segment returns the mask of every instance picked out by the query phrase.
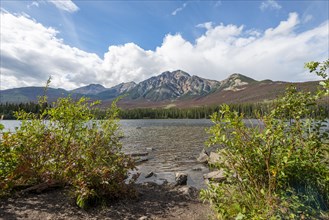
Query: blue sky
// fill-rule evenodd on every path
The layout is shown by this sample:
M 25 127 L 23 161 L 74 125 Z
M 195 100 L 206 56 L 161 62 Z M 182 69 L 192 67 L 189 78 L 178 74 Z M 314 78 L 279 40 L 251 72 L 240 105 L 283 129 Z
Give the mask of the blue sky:
M 34 1 L 17 1 L 1 0 L 1 89 L 23 86 L 42 85 L 49 75 L 53 76 L 53 86 L 70 89 L 91 83 L 99 83 L 109 87 L 121 82 L 133 81 L 138 82 L 163 71 L 180 69 L 201 77 L 222 80 L 232 73 L 239 72 L 259 80 L 268 79 L 290 81 L 303 81 L 317 78 L 308 74 L 303 67 L 304 63 L 311 60 L 323 60 L 328 58 L 329 45 L 329 8 L 328 1 L 276 1 L 272 0 L 256 1 L 94 1 L 82 0 L 50 1 L 46 0 Z

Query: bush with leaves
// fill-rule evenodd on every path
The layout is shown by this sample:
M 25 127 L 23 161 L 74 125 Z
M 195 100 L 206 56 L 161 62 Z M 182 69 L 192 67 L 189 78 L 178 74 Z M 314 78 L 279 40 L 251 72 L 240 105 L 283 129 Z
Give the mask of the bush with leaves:
M 306 65 L 311 71 L 324 78 L 320 85 L 322 86 L 316 94 L 298 91 L 295 87 L 288 87 L 284 96 L 277 100 L 273 109 L 270 113 L 262 117 L 258 116 L 259 121 L 249 128 L 245 123 L 243 115 L 231 111 L 227 105 L 223 105 L 218 113 L 212 114 L 212 121 L 216 124 L 208 130 L 211 136 L 208 144 L 223 146 L 219 149 L 220 159 L 212 165 L 215 169 L 222 169 L 227 179 L 222 182 L 211 181 L 207 189 L 201 191 L 201 198 L 209 201 L 216 212 L 218 219 L 315 219 L 329 217 L 329 138 L 328 119 L 312 118 L 308 117 L 312 112 L 312 106 L 316 105 L 318 100 L 329 94 L 329 80 L 326 72 L 329 67 L 329 60 L 322 63 L 312 62 Z
M 104 120 L 95 120 L 92 110 L 98 102 L 89 102 L 85 97 L 75 101 L 70 97 L 66 98 L 60 98 L 54 103 L 52 108 L 43 108 L 39 114 L 33 114 L 22 111 L 17 112 L 16 117 L 23 122 L 20 127 L 13 133 L 4 133 L 2 139 L 0 147 L 0 185 L 2 192 L 7 192 L 19 185 L 33 185 L 41 183 L 51 184 L 56 183 L 72 186 L 77 205 L 83 208 L 99 199 L 108 199 L 117 198 L 130 193 L 131 188 L 125 183 L 128 171 L 135 168 L 133 160 L 122 152 L 119 140 L 118 109 L 114 101 Z M 41 104 L 45 103 L 46 96 L 39 99 Z

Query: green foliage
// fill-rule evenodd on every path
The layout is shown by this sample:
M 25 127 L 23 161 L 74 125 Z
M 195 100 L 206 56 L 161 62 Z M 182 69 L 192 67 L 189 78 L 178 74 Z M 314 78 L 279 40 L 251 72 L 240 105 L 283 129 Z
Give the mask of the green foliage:
M 129 194 L 130 187 L 124 182 L 127 178 L 127 172 L 135 167 L 132 159 L 122 153 L 119 140 L 118 109 L 114 101 L 104 120 L 96 120 L 91 109 L 99 102 L 90 102 L 84 97 L 75 102 L 71 97 L 59 98 L 52 108 L 48 108 L 45 104 L 47 100 L 45 96 L 40 99 L 39 105 L 43 107 L 38 114 L 28 113 L 22 110 L 17 112 L 16 117 L 23 122 L 20 127 L 13 133 L 4 133 L 0 147 L 0 185 L 2 192 L 9 191 L 14 187 L 20 185 L 32 185 L 40 183 L 59 183 L 72 186 L 78 206 L 84 208 L 92 202 L 104 198 L 111 199 L 120 197 Z
M 208 106 L 189 108 L 171 108 L 167 109 L 159 108 L 141 108 L 120 110 L 119 118 L 124 119 L 176 119 L 180 118 L 187 119 L 185 118 L 194 119 L 200 119 L 209 118 L 214 112 L 218 112 L 220 106 L 214 105 Z M 270 110 L 271 102 L 265 102 L 263 103 L 249 103 L 229 104 L 230 109 L 238 112 L 243 113 L 246 118 L 255 118 L 258 112 L 262 114 L 268 113 Z M 41 106 L 37 103 L 29 102 L 31 103 L 21 103 L 17 104 L 11 103 L 0 103 L 0 114 L 4 115 L 4 119 L 15 119 L 14 112 L 17 111 L 22 110 L 33 113 L 38 114 L 40 113 Z M 314 110 L 311 117 L 329 115 L 329 103 L 323 102 L 318 105 L 319 106 L 314 106 Z M 93 109 L 93 113 L 97 119 L 101 119 L 105 118 L 106 114 L 105 109 Z
M 272 111 L 259 118 L 259 122 L 250 127 L 245 124 L 244 115 L 230 109 L 228 105 L 223 105 L 218 113 L 212 114 L 212 121 L 216 124 L 208 131 L 211 135 L 209 145 L 215 145 L 223 146 L 219 149 L 220 159 L 212 165 L 214 168 L 223 170 L 227 179 L 222 182 L 210 182 L 208 189 L 201 191 L 201 198 L 210 201 L 217 214 L 218 219 L 317 219 L 323 216 L 329 217 L 329 138 L 328 119 L 313 119 L 309 117 L 319 99 L 328 94 L 328 76 L 324 73 L 329 65 L 329 61 L 322 63 L 311 63 L 307 65 L 311 71 L 317 71 L 318 75 L 323 77 L 322 86 L 316 94 L 300 92 L 294 87 L 288 87 L 284 96 L 278 99 Z
M 125 119 L 141 119 L 145 118 L 152 119 L 175 119 L 180 118 L 187 119 L 200 119 L 209 118 L 214 112 L 218 112 L 220 106 L 214 105 L 212 106 L 205 106 L 201 107 L 178 109 L 180 108 L 168 108 L 170 109 L 154 108 L 156 109 L 146 108 L 128 109 L 120 111 L 120 118 Z M 247 103 L 233 104 L 229 104 L 230 109 L 244 114 L 245 118 L 253 118 L 257 117 L 257 113 L 265 114 L 270 112 L 270 107 L 271 103 L 270 102 L 266 103 Z M 314 106 L 313 117 L 321 116 L 329 114 L 329 103 L 321 103 L 320 105 Z

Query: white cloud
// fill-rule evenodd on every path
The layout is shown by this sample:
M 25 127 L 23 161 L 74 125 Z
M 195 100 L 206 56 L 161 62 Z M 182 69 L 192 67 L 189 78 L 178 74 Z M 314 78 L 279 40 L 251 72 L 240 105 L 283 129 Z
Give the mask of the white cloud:
M 39 7 L 39 3 L 37 1 L 33 1 L 33 2 L 27 5 L 27 8 L 31 9 L 29 8 L 33 7 Z
M 49 0 L 49 2 L 55 5 L 58 9 L 66 11 L 72 13 L 77 11 L 78 10 L 79 10 L 78 6 L 71 0 Z
M 275 0 L 266 0 L 268 1 L 263 1 L 260 6 L 261 11 L 265 11 L 267 9 L 278 10 L 282 8 L 282 6 L 278 4 Z
M 76 48 L 64 44 L 62 40 L 57 38 L 58 31 L 50 27 L 48 28 L 25 16 L 1 12 L 1 70 L 2 78 L 1 87 L 11 87 L 19 82 L 22 85 L 40 85 L 40 81 L 45 82 L 49 75 L 53 75 L 54 81 L 53 86 L 71 88 L 81 84 L 86 84 L 95 79 L 98 73 L 102 61 L 97 55 L 85 52 Z
M 185 3 L 180 7 L 175 9 L 172 13 L 173 17 L 174 16 L 181 11 L 187 6 L 187 3 Z
M 200 28 L 204 28 L 207 29 L 207 30 L 212 28 L 213 27 L 213 23 L 211 22 L 208 22 L 204 23 L 196 25 L 196 27 Z
M 296 13 L 290 13 L 287 21 L 281 21 L 279 25 L 275 28 L 270 28 L 265 31 L 265 35 L 269 37 L 279 36 L 292 34 L 294 33 L 293 31 L 299 23 L 298 14 Z
M 109 87 L 122 82 L 134 81 L 138 82 L 167 70 L 181 69 L 188 72 L 205 78 L 221 80 L 234 72 L 238 72 L 259 80 L 268 79 L 290 81 L 302 81 L 316 78 L 307 73 L 303 67 L 305 62 L 313 60 L 320 61 L 328 59 L 328 21 L 312 29 L 301 32 L 296 31 L 298 25 L 302 25 L 296 13 L 290 13 L 288 19 L 280 22 L 276 27 L 263 30 L 246 29 L 242 26 L 206 23 L 197 25 L 206 29 L 203 35 L 198 38 L 192 43 L 186 40 L 179 34 L 173 35 L 169 34 L 165 36 L 162 43 L 154 50 L 145 50 L 132 42 L 122 45 L 111 45 L 102 59 L 98 56 L 67 45 L 58 36 L 58 31 L 50 27 L 45 27 L 41 24 L 25 16 L 14 15 L 2 10 L 1 17 L 1 89 L 32 85 L 43 85 L 50 74 L 54 77 L 51 86 L 69 89 L 92 83 L 99 83 Z
M 306 23 L 312 20 L 313 18 L 313 16 L 309 14 L 307 15 L 303 18 L 303 23 Z

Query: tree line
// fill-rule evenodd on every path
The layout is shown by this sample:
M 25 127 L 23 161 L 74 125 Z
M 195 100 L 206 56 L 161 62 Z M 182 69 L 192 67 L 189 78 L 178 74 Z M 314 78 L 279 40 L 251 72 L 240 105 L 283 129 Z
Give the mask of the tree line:
M 122 119 L 208 119 L 214 112 L 218 112 L 220 109 L 220 105 L 212 105 L 208 106 L 185 108 L 171 108 L 167 109 L 163 108 L 145 108 L 125 109 L 121 109 L 119 113 L 119 118 Z M 12 120 L 16 119 L 14 113 L 15 112 L 21 110 L 32 113 L 37 114 L 41 112 L 43 108 L 52 106 L 50 104 L 46 104 L 42 107 L 36 103 L 30 102 L 28 103 L 21 103 L 17 104 L 13 103 L 0 103 L 0 116 L 7 120 Z M 265 103 L 249 103 L 229 104 L 230 109 L 239 113 L 243 113 L 245 118 L 255 118 L 258 114 L 263 115 L 270 112 L 271 107 L 275 106 L 275 102 L 269 102 Z M 313 117 L 324 116 L 329 116 L 329 103 L 320 103 L 313 112 Z M 106 114 L 106 109 L 97 109 L 93 109 L 94 113 L 98 119 L 104 118 Z

